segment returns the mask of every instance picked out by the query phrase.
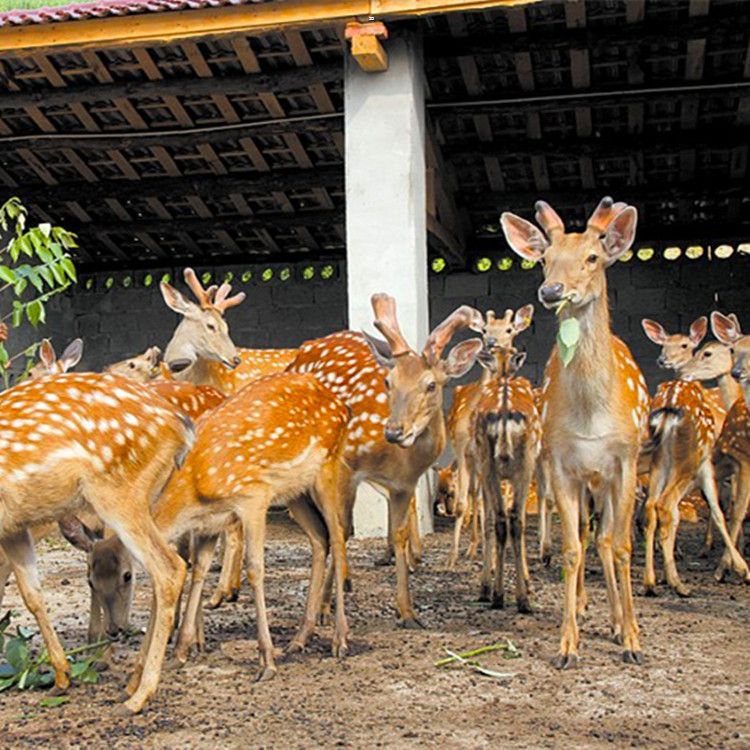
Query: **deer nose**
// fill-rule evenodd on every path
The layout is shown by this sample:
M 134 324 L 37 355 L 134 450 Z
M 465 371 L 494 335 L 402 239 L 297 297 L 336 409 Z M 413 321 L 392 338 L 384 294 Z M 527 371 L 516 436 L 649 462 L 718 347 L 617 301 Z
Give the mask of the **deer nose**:
M 666 359 L 663 353 L 657 359 L 657 365 L 662 368 L 666 368 Z
M 541 302 L 546 303 L 552 303 L 560 301 L 562 298 L 564 288 L 562 283 L 555 283 L 553 284 L 545 285 L 539 288 L 539 297 Z
M 497 346 L 497 339 L 493 337 L 487 337 L 485 340 L 485 344 L 486 348 L 491 349 Z
M 743 371 L 741 366 L 736 366 L 732 368 L 731 373 L 732 377 L 739 382 L 743 376 Z
M 241 363 L 241 357 L 238 355 L 236 355 L 233 359 L 233 363 L 235 367 L 239 366 Z
M 394 444 L 398 443 L 403 436 L 403 427 L 399 426 L 395 427 L 387 425 L 384 431 L 386 441 L 390 443 Z

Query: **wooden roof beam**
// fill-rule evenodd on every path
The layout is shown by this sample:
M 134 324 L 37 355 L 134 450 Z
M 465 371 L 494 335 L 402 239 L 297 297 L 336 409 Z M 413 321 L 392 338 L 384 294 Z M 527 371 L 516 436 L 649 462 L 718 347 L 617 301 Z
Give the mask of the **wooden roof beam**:
M 351 22 L 346 25 L 344 38 L 350 42 L 352 56 L 362 70 L 369 73 L 382 72 L 388 69 L 388 54 L 379 40 L 388 38 L 388 30 L 382 22 L 372 22 L 367 23 Z

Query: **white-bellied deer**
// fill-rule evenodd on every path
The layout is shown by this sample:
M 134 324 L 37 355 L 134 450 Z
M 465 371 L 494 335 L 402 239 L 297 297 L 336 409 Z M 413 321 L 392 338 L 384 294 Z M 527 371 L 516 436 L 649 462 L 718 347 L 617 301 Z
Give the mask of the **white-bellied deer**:
M 492 377 L 491 369 L 487 366 L 479 380 L 454 389 L 453 402 L 447 417 L 447 428 L 457 461 L 456 498 L 454 513 L 455 519 L 453 541 L 447 564 L 449 570 L 453 569 L 458 559 L 461 530 L 468 521 L 473 521 L 472 537 L 469 553 L 470 558 L 476 554 L 478 521 L 481 511 L 478 476 L 475 463 L 473 431 L 474 417 L 483 387 Z M 515 311 L 507 309 L 501 318 L 497 318 L 492 310 L 487 311 L 485 318 L 486 328 L 483 345 L 495 363 L 495 370 L 502 370 L 504 360 L 510 357 L 515 337 L 531 325 L 534 309 L 530 303 Z
M 677 380 L 661 384 L 653 400 L 649 423 L 652 446 L 652 464 L 648 496 L 645 507 L 646 523 L 645 535 L 646 551 L 644 586 L 647 595 L 655 595 L 654 536 L 658 515 L 660 544 L 662 549 L 666 581 L 679 596 L 689 596 L 689 591 L 679 578 L 674 556 L 677 529 L 680 519 L 678 503 L 694 487 L 700 488 L 707 500 L 711 514 L 711 520 L 721 533 L 735 570 L 745 579 L 750 579 L 747 565 L 732 544 L 720 506 L 712 459 L 712 451 L 715 439 L 715 428 L 713 416 L 704 398 L 704 389 L 696 383 Z
M 11 562 L 23 600 L 38 622 L 55 674 L 56 690 L 68 689 L 70 666 L 49 619 L 37 574 L 34 550 L 29 527 L 71 513 L 86 502 L 123 541 L 132 555 L 142 563 L 153 580 L 155 604 L 152 613 L 151 639 L 153 648 L 143 645 L 137 659 L 132 694 L 125 707 L 138 712 L 156 689 L 156 680 L 149 675 L 158 674 L 185 573 L 185 563 L 168 547 L 155 527 L 150 512 L 152 502 L 164 486 L 175 466 L 180 464 L 194 439 L 190 422 L 169 410 L 159 396 L 136 384 L 116 376 L 84 373 L 52 376 L 22 383 L 0 395 L 0 463 L 5 477 L 0 495 L 0 545 Z M 147 676 L 140 680 L 140 672 L 145 669 Z
M 160 376 L 160 365 L 161 351 L 158 346 L 153 346 L 141 354 L 112 364 L 106 367 L 104 371 L 116 375 L 129 378 L 138 382 L 147 383 L 154 380 Z
M 733 543 L 737 545 L 750 502 L 750 407 L 750 335 L 743 335 L 736 315 L 727 316 L 714 311 L 711 316 L 711 324 L 714 334 L 719 341 L 729 347 L 732 355 L 731 375 L 741 388 L 743 399 L 736 401 L 725 421 L 725 425 L 715 447 L 714 460 L 723 474 L 730 470 L 734 476 L 734 484 L 731 511 L 730 536 Z M 726 548 L 715 573 L 716 580 L 722 580 L 731 565 L 730 550 Z
M 446 444 L 446 430 L 442 407 L 443 387 L 449 379 L 459 377 L 470 369 L 482 347 L 481 339 L 472 339 L 456 345 L 445 360 L 441 359 L 443 351 L 458 330 L 468 328 L 483 332 L 484 322 L 480 313 L 466 305 L 455 311 L 431 332 L 421 352 L 413 351 L 404 339 L 397 322 L 395 299 L 382 294 L 371 298 L 377 327 L 387 342 L 368 339 L 362 334 L 345 331 L 303 344 L 290 370 L 312 373 L 350 408 L 351 416 L 344 455 L 348 469 L 348 485 L 344 490 L 345 528 L 349 534 L 357 485 L 362 481 L 371 482 L 387 491 L 389 502 L 389 520 L 395 552 L 397 588 L 397 606 L 401 625 L 410 628 L 421 626 L 415 614 L 409 590 L 407 551 L 409 535 L 409 509 L 419 479 L 441 454 Z
M 583 563 L 580 523 L 587 510 L 589 491 L 602 518 L 597 530 L 597 547 L 604 569 L 614 638 L 623 642 L 625 662 L 641 663 L 642 657 L 633 600 L 631 577 L 631 528 L 635 498 L 637 458 L 647 415 L 648 395 L 644 378 L 626 345 L 611 333 L 605 270 L 629 249 L 634 239 L 637 219 L 636 208 L 604 198 L 581 233 L 566 233 L 563 222 L 550 206 L 541 201 L 536 204 L 537 218 L 545 233 L 526 220 L 504 212 L 500 220 L 508 243 L 522 258 L 542 263 L 544 278 L 538 297 L 544 306 L 557 312 L 562 321 L 575 320 L 579 337 L 571 358 L 564 364 L 558 344 L 554 348 L 546 368 L 542 410 L 543 446 L 549 465 L 549 479 L 561 521 L 565 595 L 560 650 L 553 663 L 560 668 L 574 666 L 578 659 L 577 595 L 579 568 Z
M 181 471 L 176 473 L 154 506 L 154 519 L 158 528 L 170 539 L 190 530 L 195 534 L 195 552 L 190 591 L 176 646 L 176 657 L 184 663 L 193 644 L 203 645 L 200 599 L 217 534 L 233 514 L 241 518 L 246 537 L 247 575 L 255 593 L 258 639 L 261 665 L 260 680 L 270 679 L 276 672 L 274 651 L 267 619 L 264 591 L 264 545 L 267 508 L 273 503 L 286 502 L 294 518 L 302 525 L 313 543 L 313 573 L 306 622 L 313 622 L 319 606 L 328 547 L 332 549 L 336 581 L 336 626 L 332 649 L 336 657 L 347 653 L 347 626 L 344 609 L 345 547 L 340 501 L 340 473 L 345 432 L 349 415 L 347 407 L 312 375 L 276 374 L 252 383 L 199 421 L 195 445 Z
M 527 379 L 515 376 L 526 358 L 525 353 L 512 354 L 495 377 L 484 383 L 476 406 L 473 428 L 477 468 L 481 483 L 485 514 L 485 537 L 483 547 L 483 565 L 480 601 L 490 601 L 493 608 L 504 608 L 504 563 L 506 542 L 509 534 L 513 548 L 516 571 L 516 600 L 518 612 L 530 613 L 525 545 L 526 502 L 541 446 L 541 424 L 535 403 L 531 384 Z M 505 480 L 509 482 L 513 499 L 503 497 L 501 484 Z M 493 548 L 495 576 L 491 585 Z M 496 544 L 490 541 L 494 532 Z

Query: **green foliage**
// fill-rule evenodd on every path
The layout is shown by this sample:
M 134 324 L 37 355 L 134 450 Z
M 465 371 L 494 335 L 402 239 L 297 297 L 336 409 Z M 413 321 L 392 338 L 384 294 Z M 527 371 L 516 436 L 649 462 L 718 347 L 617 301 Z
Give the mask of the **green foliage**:
M 31 642 L 37 632 L 32 629 L 17 625 L 15 636 L 9 632 L 11 621 L 14 613 L 9 610 L 0 620 L 0 651 L 5 660 L 0 663 L 0 692 L 15 688 L 21 690 L 37 688 L 48 688 L 54 684 L 54 676 L 46 649 L 35 655 L 31 647 Z M 98 681 L 99 675 L 94 664 L 102 658 L 103 650 L 109 642 L 105 641 L 70 650 L 65 652 L 71 664 L 71 680 L 84 683 L 94 683 Z M 52 707 L 65 702 L 54 698 L 50 698 L 41 705 Z
M 557 339 L 558 350 L 564 367 L 567 367 L 574 357 L 577 345 L 580 338 L 580 322 L 575 318 L 567 318 L 560 321 Z M 557 310 L 558 319 L 568 303 L 565 299 L 559 306 Z
M 49 223 L 42 223 L 35 227 L 27 228 L 27 210 L 17 197 L 12 197 L 0 207 L 0 226 L 4 232 L 10 232 L 11 236 L 4 247 L 0 247 L 0 291 L 13 296 L 10 310 L 0 320 L 4 324 L 17 328 L 26 320 L 35 328 L 46 323 L 46 303 L 53 296 L 63 291 L 77 281 L 76 269 L 69 251 L 77 246 L 76 235 Z M 10 356 L 4 344 L 0 343 L 0 371 L 6 388 L 10 385 L 10 367 L 17 358 L 25 358 L 25 367 L 17 380 L 23 379 L 32 367 L 38 347 L 36 343 Z

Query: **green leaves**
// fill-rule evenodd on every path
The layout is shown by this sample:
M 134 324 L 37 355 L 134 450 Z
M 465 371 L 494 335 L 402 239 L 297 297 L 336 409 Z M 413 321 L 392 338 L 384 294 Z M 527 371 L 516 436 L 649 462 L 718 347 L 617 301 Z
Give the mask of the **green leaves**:
M 54 696 L 45 698 L 40 701 L 39 706 L 46 708 L 51 708 L 58 707 L 66 703 L 70 700 L 70 696 L 63 695 L 61 696 Z
M 579 321 L 575 318 L 570 317 L 561 320 L 559 326 L 557 337 L 558 352 L 564 367 L 567 367 L 574 357 L 576 349 L 581 333 Z M 558 319 L 569 304 L 567 300 L 563 300 L 556 310 Z

